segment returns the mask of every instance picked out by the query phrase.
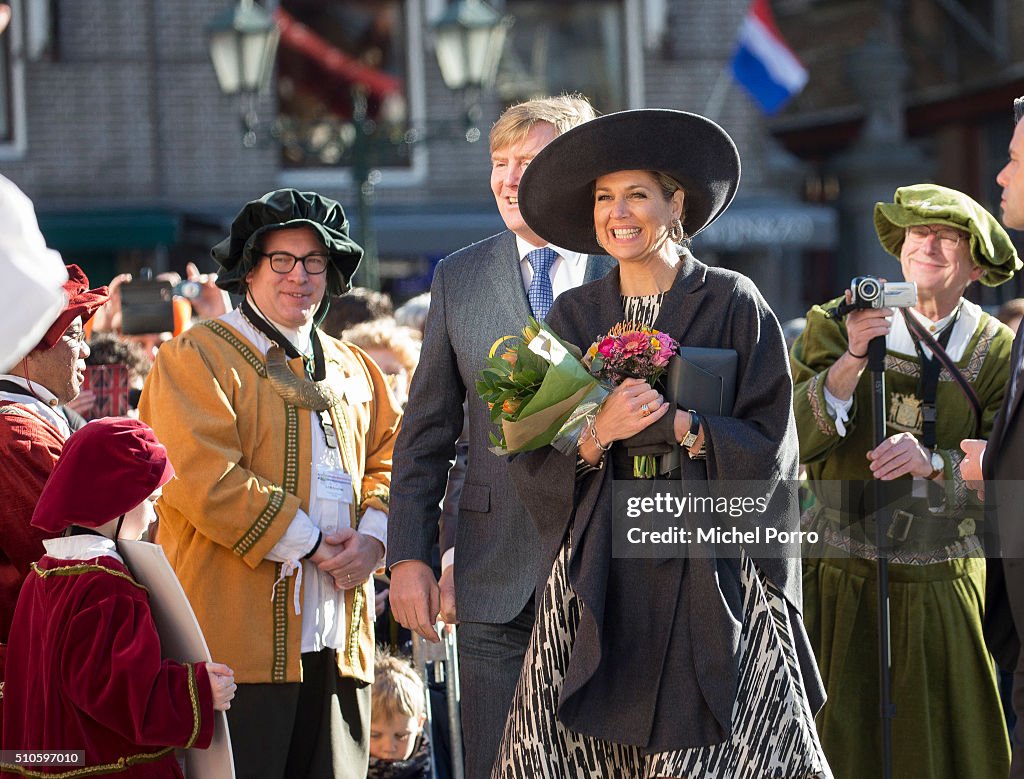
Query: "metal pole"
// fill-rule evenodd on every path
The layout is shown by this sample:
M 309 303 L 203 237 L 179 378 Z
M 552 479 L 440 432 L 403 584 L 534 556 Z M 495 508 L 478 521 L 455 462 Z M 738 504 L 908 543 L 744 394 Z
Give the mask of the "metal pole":
M 359 86 L 352 86 L 352 116 L 356 132 L 353 150 L 353 181 L 357 189 L 358 207 L 359 241 L 365 253 L 357 275 L 360 285 L 373 290 L 380 290 L 379 261 L 376 242 L 376 235 L 372 222 L 373 211 L 374 185 L 371 180 L 370 153 L 370 145 L 373 139 L 372 121 L 367 116 L 367 98 L 365 89 Z
M 891 650 L 889 596 L 889 511 L 886 505 L 884 481 L 874 480 L 874 505 L 876 528 L 877 570 L 879 679 L 882 765 L 882 779 L 892 779 L 892 723 L 895 713 L 895 707 L 892 701 L 891 678 Z M 877 448 L 886 438 L 885 408 L 885 380 L 884 376 L 886 344 L 883 335 L 872 339 L 869 345 L 869 369 L 872 375 L 874 444 Z
M 438 774 L 437 770 L 436 749 L 433 736 L 433 713 L 430 696 L 430 680 L 426 665 L 429 660 L 424 650 L 425 640 L 413 632 L 412 640 L 413 664 L 419 674 L 424 686 L 425 718 L 424 728 L 429 735 L 430 769 L 430 779 L 437 779 Z
M 446 690 L 448 709 L 449 725 L 451 736 L 451 757 L 452 779 L 464 779 L 464 767 L 462 733 L 461 716 L 461 696 L 457 636 L 457 626 L 451 626 L 444 629 L 443 637 L 446 651 Z
M 722 109 L 731 84 L 732 78 L 729 66 L 725 66 L 720 72 L 713 86 L 705 107 L 703 113 L 707 118 L 717 122 Z

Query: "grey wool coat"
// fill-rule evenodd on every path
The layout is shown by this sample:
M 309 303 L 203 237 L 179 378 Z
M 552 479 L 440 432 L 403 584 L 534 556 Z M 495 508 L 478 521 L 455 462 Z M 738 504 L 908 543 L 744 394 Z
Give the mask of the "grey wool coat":
M 569 581 L 584 605 L 557 712 L 561 722 L 578 732 L 655 752 L 719 743 L 728 737 L 738 678 L 742 600 L 739 559 L 625 559 L 612 557 L 612 478 L 631 478 L 623 446 L 612 448 L 612 465 L 575 481 L 575 460 L 549 447 L 514 457 L 511 468 L 514 486 L 539 530 L 547 572 L 572 524 L 572 550 L 568 570 Z M 677 278 L 665 297 L 655 326 L 688 346 L 732 348 L 738 352 L 737 391 L 731 416 L 703 416 L 708 460 L 695 462 L 683 456 L 679 479 L 686 480 L 751 480 L 796 479 L 798 448 L 791 403 L 792 385 L 782 333 L 775 316 L 750 280 L 734 272 L 706 266 L 685 252 Z M 547 319 L 557 333 L 583 350 L 623 318 L 617 268 L 605 278 L 561 295 Z M 806 693 L 813 711 L 819 709 L 825 696 L 801 619 L 801 587 L 799 550 L 786 558 L 754 556 L 755 564 L 785 595 Z M 771 524 L 791 531 L 799 528 L 799 510 L 788 494 L 777 494 Z

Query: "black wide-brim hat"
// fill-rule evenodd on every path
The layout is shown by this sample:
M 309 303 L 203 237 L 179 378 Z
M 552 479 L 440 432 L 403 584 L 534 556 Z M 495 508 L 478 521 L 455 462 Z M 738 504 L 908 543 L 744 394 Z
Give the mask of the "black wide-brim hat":
M 534 157 L 524 173 L 519 186 L 519 209 L 528 226 L 544 240 L 569 250 L 591 254 L 604 254 L 603 248 L 597 243 L 593 218 L 594 202 L 593 183 L 599 176 L 623 170 L 642 170 L 666 173 L 682 185 L 684 192 L 683 230 L 692 238 L 724 212 L 737 192 L 740 176 L 740 158 L 733 140 L 718 124 L 700 115 L 669 109 L 640 109 L 614 113 L 583 123 L 551 141 Z
M 293 189 L 279 189 L 245 205 L 232 222 L 229 236 L 212 248 L 211 255 L 221 268 L 216 284 L 230 293 L 245 294 L 245 277 L 259 262 L 255 249 L 260 237 L 271 231 L 305 226 L 313 228 L 322 240 L 331 258 L 327 271 L 327 292 L 331 295 L 342 295 L 351 288 L 351 280 L 363 256 L 363 249 L 349 237 L 349 223 L 339 202 L 312 192 L 303 192 Z

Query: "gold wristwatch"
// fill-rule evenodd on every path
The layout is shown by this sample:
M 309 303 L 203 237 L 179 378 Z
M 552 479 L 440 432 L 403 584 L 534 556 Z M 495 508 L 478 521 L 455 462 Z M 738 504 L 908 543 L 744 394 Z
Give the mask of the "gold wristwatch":
M 687 432 L 679 442 L 680 446 L 688 451 L 697 440 L 700 426 L 700 418 L 696 411 L 692 410 L 687 410 L 691 417 L 691 423 Z

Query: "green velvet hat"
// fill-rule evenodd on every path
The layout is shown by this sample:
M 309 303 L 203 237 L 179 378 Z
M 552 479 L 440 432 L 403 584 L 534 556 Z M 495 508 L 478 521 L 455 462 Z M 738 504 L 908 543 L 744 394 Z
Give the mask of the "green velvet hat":
M 325 245 L 332 259 L 326 271 L 328 295 L 340 296 L 351 289 L 351 280 L 363 255 L 363 249 L 349 237 L 349 224 L 341 205 L 336 201 L 312 192 L 301 192 L 294 189 L 279 189 L 245 205 L 232 222 L 229 236 L 212 248 L 211 254 L 221 268 L 216 284 L 230 293 L 244 294 L 245 277 L 258 263 L 255 249 L 261 236 L 271 231 L 282 229 L 309 226 L 315 230 Z
M 985 271 L 979 281 L 988 286 L 997 286 L 1008 280 L 1023 266 L 1007 233 L 995 218 L 970 197 L 958 191 L 935 184 L 919 184 L 896 189 L 893 203 L 875 203 L 874 222 L 881 244 L 886 251 L 899 259 L 907 227 L 919 225 L 942 225 L 966 232 L 970 235 L 970 252 L 973 263 Z

